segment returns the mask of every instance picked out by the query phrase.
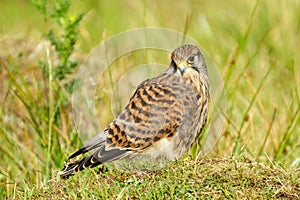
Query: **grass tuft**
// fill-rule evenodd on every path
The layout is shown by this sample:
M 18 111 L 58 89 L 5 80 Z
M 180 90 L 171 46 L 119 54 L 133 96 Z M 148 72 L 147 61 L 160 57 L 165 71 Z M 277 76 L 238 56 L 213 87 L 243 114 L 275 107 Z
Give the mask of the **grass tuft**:
M 180 161 L 172 163 L 167 167 L 154 172 L 145 172 L 132 174 L 111 170 L 103 174 L 96 174 L 94 170 L 81 174 L 77 174 L 68 180 L 61 180 L 56 178 L 50 181 L 45 185 L 35 188 L 27 198 L 50 198 L 54 196 L 57 198 L 76 199 L 85 199 L 89 198 L 106 199 L 113 197 L 117 199 L 185 199 L 189 198 L 194 199 L 199 198 L 222 199 L 226 198 L 233 199 L 253 199 L 262 198 L 267 199 L 271 198 L 292 199 L 300 198 L 300 172 L 294 169 L 287 171 L 279 167 L 270 167 L 247 158 L 241 158 L 233 157 L 229 158 L 220 158 L 208 159 L 199 161 L 191 160 Z

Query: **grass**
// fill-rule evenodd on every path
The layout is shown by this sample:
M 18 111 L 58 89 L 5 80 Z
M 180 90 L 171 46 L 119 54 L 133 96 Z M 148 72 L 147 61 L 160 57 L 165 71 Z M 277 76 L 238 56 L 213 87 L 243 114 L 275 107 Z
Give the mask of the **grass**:
M 153 172 L 149 172 L 130 174 L 117 171 L 109 170 L 105 173 L 98 174 L 92 170 L 79 176 L 72 177 L 68 180 L 53 179 L 43 186 L 34 188 L 29 192 L 28 198 L 44 198 L 46 199 L 55 197 L 61 199 L 83 199 L 87 198 L 108 199 L 112 197 L 116 197 L 116 199 L 194 199 L 198 198 L 205 199 L 256 199 L 261 198 L 268 199 L 272 198 L 291 199 L 299 198 L 300 192 L 300 171 L 293 171 L 287 172 L 277 166 L 270 167 L 263 164 L 255 162 L 245 158 L 214 158 L 212 159 L 199 161 L 193 160 L 180 161 L 169 165 L 165 168 Z
M 0 156 L 0 197 L 21 199 L 26 198 L 100 198 L 104 199 L 114 197 L 118 199 L 149 199 L 174 198 L 185 199 L 197 197 L 207 199 L 224 198 L 235 199 L 276 198 L 295 199 L 300 197 L 299 169 L 300 165 L 300 69 L 300 43 L 299 39 L 300 15 L 300 3 L 296 1 L 247 1 L 209 2 L 187 1 L 179 2 L 167 1 L 150 3 L 146 1 L 120 1 L 112 0 L 109 5 L 102 1 L 72 1 L 69 15 L 85 13 L 79 29 L 78 40 L 70 60 L 81 62 L 93 48 L 103 40 L 122 31 L 139 27 L 154 26 L 168 28 L 182 32 L 195 39 L 205 48 L 219 69 L 225 85 L 227 110 L 223 112 L 226 120 L 222 136 L 210 154 L 204 160 L 186 159 L 154 172 L 142 174 L 127 174 L 111 169 L 103 174 L 96 174 L 91 170 L 72 177 L 67 181 L 58 180 L 55 173 L 62 167 L 67 156 L 82 145 L 73 121 L 71 99 L 71 94 L 61 86 L 72 82 L 74 77 L 70 75 L 61 80 L 45 75 L 39 63 L 43 61 L 48 66 L 56 67 L 59 60 L 54 49 L 48 46 L 42 37 L 54 26 L 49 22 L 45 22 L 42 16 L 30 2 L 1 2 L 6 8 L 0 21 Z M 105 71 L 98 85 L 95 97 L 98 121 L 103 128 L 113 119 L 111 100 L 115 97 L 114 89 L 120 77 L 135 66 L 146 63 L 145 59 L 167 65 L 169 61 L 167 53 L 145 50 L 131 53 L 120 58 Z M 124 107 L 123 99 L 115 101 L 117 109 Z

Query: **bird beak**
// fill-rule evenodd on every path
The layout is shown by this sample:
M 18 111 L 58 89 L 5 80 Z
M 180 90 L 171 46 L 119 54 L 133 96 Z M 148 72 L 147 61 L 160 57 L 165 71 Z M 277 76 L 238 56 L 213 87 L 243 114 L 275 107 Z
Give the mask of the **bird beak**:
M 183 63 L 180 63 L 177 65 L 179 70 L 180 70 L 181 74 L 183 74 L 184 73 L 187 66 L 187 63 L 185 62 L 181 62 Z

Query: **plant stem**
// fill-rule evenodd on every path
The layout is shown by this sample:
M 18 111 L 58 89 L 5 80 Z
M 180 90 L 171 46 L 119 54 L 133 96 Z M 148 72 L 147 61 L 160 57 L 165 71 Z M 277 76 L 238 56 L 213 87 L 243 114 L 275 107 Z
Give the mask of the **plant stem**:
M 50 176 L 50 167 L 51 149 L 52 129 L 53 116 L 53 92 L 52 83 L 53 79 L 52 72 L 52 68 L 53 68 L 50 56 L 50 52 L 49 48 L 50 44 L 51 43 L 47 42 L 46 49 L 47 63 L 48 61 L 49 75 L 48 77 L 49 81 L 49 115 L 48 134 L 48 144 L 46 158 L 46 175 L 48 179 Z

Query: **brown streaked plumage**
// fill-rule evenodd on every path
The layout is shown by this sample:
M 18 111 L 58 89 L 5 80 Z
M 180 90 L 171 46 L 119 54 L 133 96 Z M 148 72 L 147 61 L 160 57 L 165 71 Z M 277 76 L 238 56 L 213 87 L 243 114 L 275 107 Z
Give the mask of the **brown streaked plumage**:
M 108 126 L 105 130 L 95 137 L 83 147 L 69 157 L 70 160 L 93 149 L 93 153 L 83 158 L 70 163 L 63 168 L 59 173 L 61 177 L 67 177 L 88 167 L 93 167 L 108 162 L 124 159 L 155 159 L 175 160 L 179 158 L 192 147 L 207 121 L 208 105 L 210 96 L 209 93 L 209 81 L 205 61 L 197 46 L 186 44 L 174 50 L 171 56 L 171 63 L 167 70 L 156 77 L 146 80 L 140 84 L 122 113 L 112 122 Z

